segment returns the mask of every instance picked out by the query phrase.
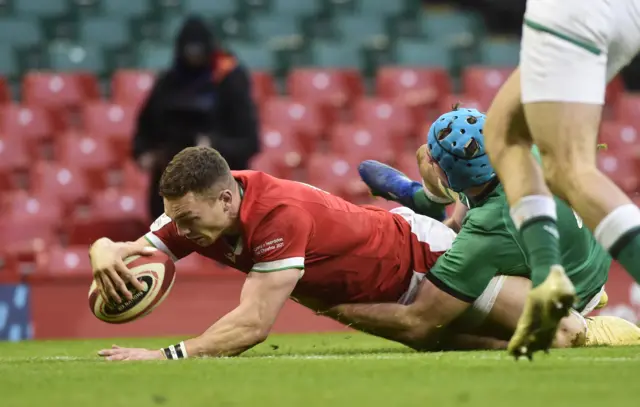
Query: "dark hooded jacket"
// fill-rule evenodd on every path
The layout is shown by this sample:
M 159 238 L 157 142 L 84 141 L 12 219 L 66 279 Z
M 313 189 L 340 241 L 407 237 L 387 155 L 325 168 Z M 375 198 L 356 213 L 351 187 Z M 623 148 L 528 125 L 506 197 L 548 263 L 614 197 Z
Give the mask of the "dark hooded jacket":
M 238 63 L 234 56 L 219 49 L 214 41 L 213 36 L 202 20 L 192 16 L 185 21 L 176 40 L 174 60 L 170 69 L 160 74 L 139 114 L 137 130 L 134 139 L 133 152 L 136 159 L 145 152 L 158 152 L 160 157 L 153 177 L 158 179 L 163 169 L 171 158 L 183 148 L 195 145 L 198 135 L 210 136 L 211 145 L 223 155 L 232 169 L 246 169 L 251 156 L 258 152 L 259 146 L 257 112 L 252 98 L 249 74 Z M 210 57 L 206 65 L 198 68 L 190 67 L 184 60 L 182 52 L 187 45 L 195 43 L 204 48 Z

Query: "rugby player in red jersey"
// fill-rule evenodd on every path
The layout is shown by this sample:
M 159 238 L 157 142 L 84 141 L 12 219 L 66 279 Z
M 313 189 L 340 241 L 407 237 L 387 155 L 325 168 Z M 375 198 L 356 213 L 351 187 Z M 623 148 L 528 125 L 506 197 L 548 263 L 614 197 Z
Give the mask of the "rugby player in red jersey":
M 447 325 L 463 311 L 450 313 L 459 301 L 425 279 L 425 275 L 440 255 L 452 245 L 456 233 L 441 223 L 403 208 L 390 212 L 371 206 L 357 206 L 309 185 L 275 178 L 264 173 L 252 171 L 230 171 L 226 162 L 214 149 L 203 147 L 186 148 L 174 157 L 161 178 L 160 191 L 164 199 L 166 213 L 155 221 L 149 233 L 134 243 L 117 243 L 105 238 L 96 241 L 90 250 L 94 275 L 102 295 L 111 301 L 120 302 L 122 297 L 131 298 L 124 281 L 139 289 L 139 284 L 127 271 L 122 262 L 123 257 L 154 247 L 166 253 L 175 261 L 195 252 L 247 273 L 238 307 L 220 319 L 201 335 L 175 345 L 173 351 L 120 348 L 101 350 L 100 354 L 111 360 L 153 359 L 200 356 L 230 356 L 239 354 L 265 340 L 277 316 L 287 299 L 291 298 L 316 311 L 323 311 L 340 304 L 394 302 L 409 304 L 418 297 L 433 303 L 433 312 L 427 325 L 421 317 L 419 327 L 403 318 L 396 327 L 357 327 L 363 330 L 419 348 L 424 338 L 433 338 L 433 331 Z

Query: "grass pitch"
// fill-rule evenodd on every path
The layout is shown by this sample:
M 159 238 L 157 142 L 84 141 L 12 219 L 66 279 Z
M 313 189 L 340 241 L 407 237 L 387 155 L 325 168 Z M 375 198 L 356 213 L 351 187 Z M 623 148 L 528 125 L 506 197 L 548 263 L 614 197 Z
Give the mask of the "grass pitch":
M 0 406 L 94 407 L 199 406 L 215 407 L 254 406 L 301 407 L 328 406 L 418 406 L 422 407 L 467 406 L 508 407 L 595 406 L 627 407 L 640 405 L 640 347 L 555 350 L 549 355 L 538 355 L 532 364 L 524 359 L 516 363 L 504 352 L 460 352 L 419 354 L 387 341 L 360 334 L 276 335 L 257 348 L 238 358 L 137 362 L 105 362 L 96 355 L 96 351 L 112 345 L 158 348 L 177 342 L 175 338 L 74 341 L 38 341 L 18 343 L 0 343 Z

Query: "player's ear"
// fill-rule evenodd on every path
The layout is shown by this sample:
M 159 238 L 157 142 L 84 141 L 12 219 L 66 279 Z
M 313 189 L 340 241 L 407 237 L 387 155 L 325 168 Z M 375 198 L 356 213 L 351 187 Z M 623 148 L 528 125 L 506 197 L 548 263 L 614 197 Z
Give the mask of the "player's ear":
M 222 202 L 225 212 L 227 209 L 228 211 L 231 206 L 233 198 L 233 194 L 231 190 L 227 189 L 223 189 L 219 194 L 218 199 Z

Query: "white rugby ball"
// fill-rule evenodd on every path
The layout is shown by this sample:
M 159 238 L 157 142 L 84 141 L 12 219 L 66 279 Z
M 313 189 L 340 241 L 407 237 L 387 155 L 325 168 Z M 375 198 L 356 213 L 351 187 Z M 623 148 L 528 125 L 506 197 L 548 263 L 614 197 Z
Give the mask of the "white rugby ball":
M 95 280 L 93 281 L 89 290 L 89 305 L 92 312 L 98 319 L 108 323 L 117 324 L 129 322 L 147 315 L 165 299 L 175 281 L 175 263 L 164 253 L 158 250 L 147 256 L 133 256 L 126 258 L 124 262 L 130 270 L 145 287 L 145 291 L 138 291 L 128 286 L 133 295 L 132 300 L 124 300 L 119 304 L 106 303 L 98 292 Z

